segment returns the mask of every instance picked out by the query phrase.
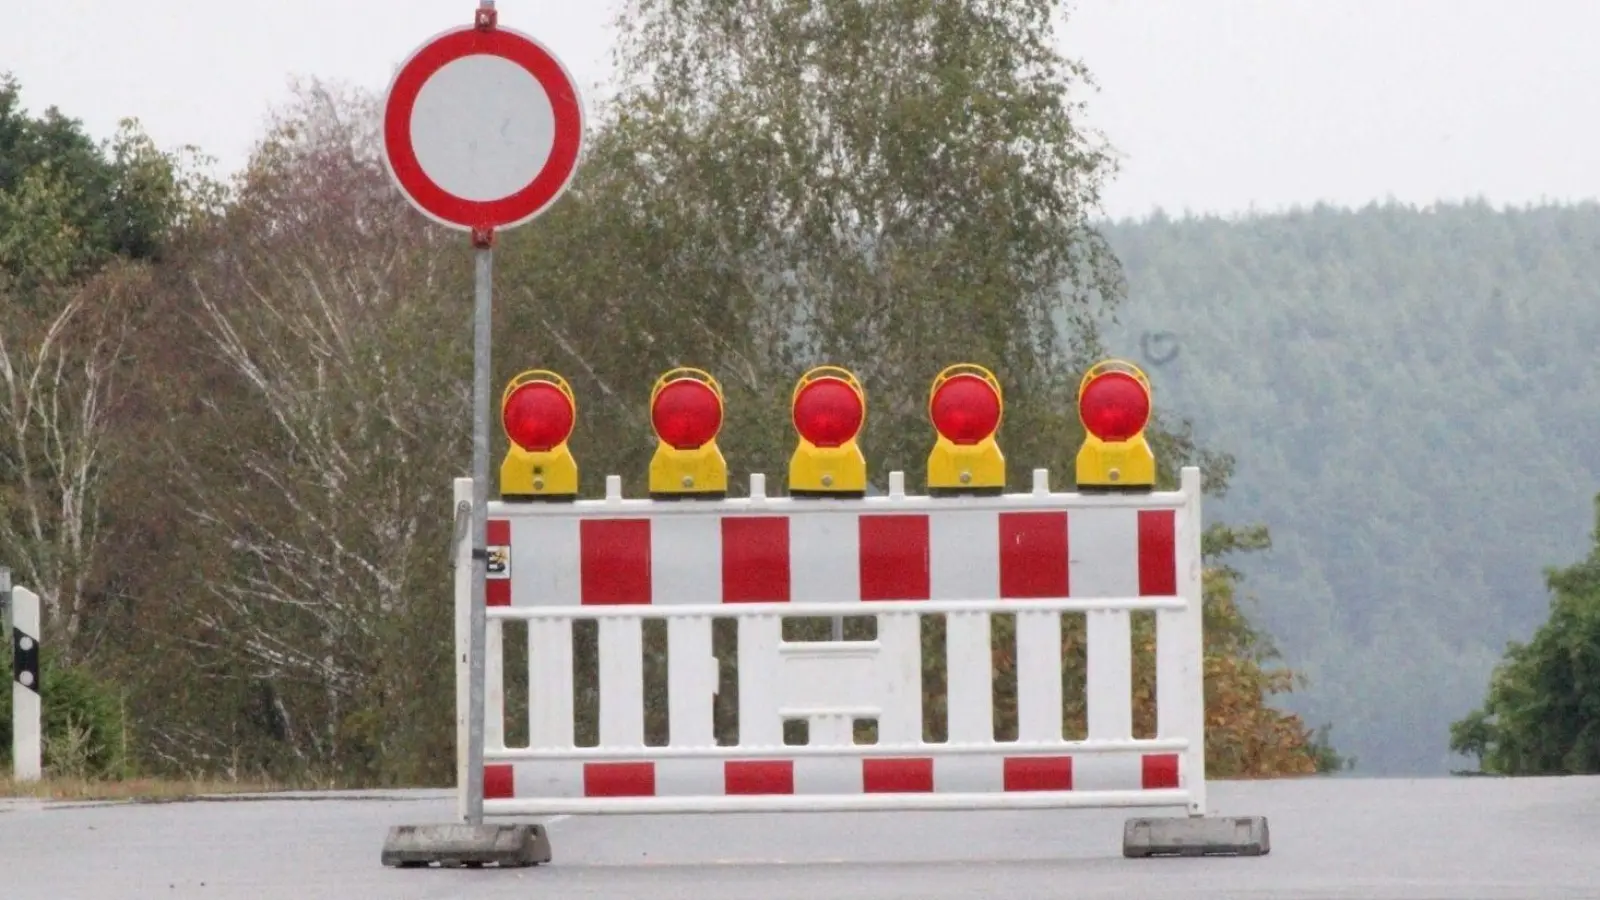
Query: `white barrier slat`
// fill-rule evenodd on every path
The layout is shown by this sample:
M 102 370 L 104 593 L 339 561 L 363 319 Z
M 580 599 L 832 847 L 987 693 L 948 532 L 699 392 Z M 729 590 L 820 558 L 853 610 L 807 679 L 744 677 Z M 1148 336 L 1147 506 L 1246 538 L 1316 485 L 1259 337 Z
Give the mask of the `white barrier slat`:
M 1087 705 L 1087 731 L 1090 739 L 1114 739 L 1132 736 L 1132 667 L 1130 614 L 1124 610 L 1087 612 L 1087 650 L 1086 673 Z
M 486 751 L 503 749 L 505 745 L 504 628 L 504 620 L 487 619 L 485 634 L 485 689 L 484 742 Z
M 668 678 L 669 740 L 671 744 L 685 746 L 715 746 L 714 721 L 714 699 L 718 684 L 717 660 L 713 654 L 712 623 L 711 619 L 697 618 L 677 618 L 668 620 Z
M 643 664 L 642 623 L 639 619 L 610 619 L 599 622 L 599 741 L 603 746 L 644 746 Z
M 1020 611 L 1016 616 L 1018 715 L 1018 739 L 1025 741 L 1060 741 L 1063 736 L 1063 710 L 1061 630 L 1060 613 Z
M 538 620 L 529 622 L 528 658 L 529 702 L 529 737 L 531 747 L 572 747 L 575 741 L 573 623 L 569 620 Z
M 781 620 L 777 617 L 749 617 L 738 621 L 739 741 L 740 745 L 781 745 L 783 741 L 783 724 L 777 713 L 780 703 L 777 671 L 778 648 L 781 641 Z
M 913 614 L 887 614 L 878 616 L 878 642 L 882 648 L 880 671 L 885 679 L 881 704 L 883 710 L 879 720 L 878 739 L 884 743 L 909 743 L 924 740 L 922 688 L 921 618 Z

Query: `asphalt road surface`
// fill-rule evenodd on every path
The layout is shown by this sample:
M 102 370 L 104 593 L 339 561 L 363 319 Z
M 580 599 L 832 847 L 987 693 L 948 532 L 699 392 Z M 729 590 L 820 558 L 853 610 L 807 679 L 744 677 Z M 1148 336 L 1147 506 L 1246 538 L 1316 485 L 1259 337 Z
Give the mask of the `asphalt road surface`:
M 551 865 L 519 870 L 387 869 L 378 860 L 389 825 L 450 821 L 454 804 L 445 792 L 291 795 L 290 799 L 223 800 L 160 804 L 72 805 L 0 800 L 0 898 L 7 900 L 133 900 L 195 897 L 216 900 L 453 900 L 457 898 L 611 898 L 619 900 L 782 900 L 1114 898 L 1228 898 L 1232 900 L 1376 898 L 1447 900 L 1600 898 L 1600 778 L 1376 780 L 1343 778 L 1211 785 L 1213 813 L 1268 815 L 1273 848 L 1269 857 L 1129 860 L 1120 856 L 1122 812 L 1107 811 L 821 814 L 556 818 L 548 823 L 556 860 Z

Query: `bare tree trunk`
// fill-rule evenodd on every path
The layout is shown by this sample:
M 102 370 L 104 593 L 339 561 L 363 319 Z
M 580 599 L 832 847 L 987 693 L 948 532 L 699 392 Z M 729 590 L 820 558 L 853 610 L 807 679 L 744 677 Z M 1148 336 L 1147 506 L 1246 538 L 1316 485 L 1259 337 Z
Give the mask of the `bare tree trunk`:
M 0 458 L 6 459 L 7 514 L 0 518 L 0 545 L 18 569 L 18 578 L 41 595 L 53 641 L 67 660 L 81 651 L 92 571 L 101 541 L 99 510 L 100 489 L 107 477 L 112 454 L 107 418 L 120 389 L 117 377 L 130 327 L 128 316 L 116 312 L 140 275 L 130 267 L 115 270 L 65 295 L 60 307 L 39 327 L 29 328 L 23 312 L 16 312 L 0 331 Z

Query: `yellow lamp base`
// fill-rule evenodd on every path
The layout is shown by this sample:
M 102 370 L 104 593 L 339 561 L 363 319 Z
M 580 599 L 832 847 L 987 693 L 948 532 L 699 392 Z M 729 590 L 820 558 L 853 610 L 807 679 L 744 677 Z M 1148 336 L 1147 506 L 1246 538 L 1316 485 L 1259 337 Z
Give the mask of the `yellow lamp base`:
M 1109 444 L 1091 435 L 1087 436 L 1077 456 L 1076 463 L 1077 490 L 1084 493 L 1131 492 L 1148 492 L 1154 489 L 1156 470 L 1154 455 L 1142 433 L 1127 441 Z
M 939 435 L 928 460 L 927 480 L 930 494 L 936 496 L 963 495 L 997 495 L 1003 493 L 1006 480 L 1005 460 L 993 436 L 971 445 L 958 445 Z
M 651 462 L 649 472 L 649 492 L 653 499 L 669 500 L 682 499 L 722 499 L 727 494 L 727 469 L 725 460 L 716 442 L 712 441 L 695 449 L 678 450 L 663 442 L 659 443 Z
M 852 440 L 838 447 L 819 448 L 802 438 L 790 462 L 788 485 L 790 495 L 798 497 L 864 497 L 866 488 L 866 465 L 864 456 L 857 442 Z
M 500 496 L 505 502 L 568 501 L 575 499 L 578 493 L 579 478 L 577 464 L 565 442 L 548 451 L 528 451 L 513 444 L 504 459 L 500 471 Z

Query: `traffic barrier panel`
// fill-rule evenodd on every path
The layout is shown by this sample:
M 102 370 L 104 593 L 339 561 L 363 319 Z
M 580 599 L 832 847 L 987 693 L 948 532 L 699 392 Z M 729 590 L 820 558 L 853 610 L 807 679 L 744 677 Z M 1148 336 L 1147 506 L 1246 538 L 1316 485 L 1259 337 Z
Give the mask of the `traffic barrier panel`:
M 752 475 L 750 497 L 688 503 L 622 497 L 618 476 L 608 477 L 606 498 L 555 505 L 490 502 L 483 808 L 486 816 L 601 813 L 1183 806 L 1192 816 L 1205 814 L 1200 557 L 1200 473 L 1186 467 L 1175 491 L 1096 495 L 1049 490 L 1047 472 L 1036 471 L 1032 492 L 958 498 L 906 495 L 901 474 L 892 472 L 888 496 L 840 499 L 766 497 L 764 476 Z M 994 738 L 990 615 L 1015 614 L 1018 739 Z M 946 615 L 947 741 L 925 741 L 920 616 Z M 1087 617 L 1086 738 L 1063 739 L 1061 615 Z M 1156 735 L 1133 737 L 1131 612 L 1156 613 Z M 577 746 L 573 623 L 597 619 L 599 746 Z M 712 649 L 712 620 L 737 619 L 738 743 L 720 746 L 712 729 L 719 670 Z M 668 743 L 647 746 L 642 622 L 666 620 Z M 528 743 L 505 743 L 504 632 L 509 622 L 527 627 Z M 782 635 L 783 618 L 874 615 L 878 634 L 873 641 L 788 641 Z M 460 697 L 466 698 L 465 633 L 472 575 L 464 548 L 456 569 Z M 808 722 L 808 743 L 785 744 L 782 728 L 789 719 Z M 853 725 L 861 719 L 877 723 L 877 742 L 857 745 Z M 471 482 L 456 482 L 457 501 L 471 498 Z
M 1198 468 L 1183 468 L 1177 490 L 1156 490 L 1154 460 L 1143 432 L 1151 411 L 1149 382 L 1135 365 L 1107 359 L 1086 373 L 1077 399 L 1086 434 L 1072 492 L 1051 491 L 1048 471 L 1036 470 L 1028 493 L 1006 493 L 1004 459 L 994 438 L 1004 410 L 1000 382 L 985 368 L 963 364 L 943 369 L 930 390 L 928 414 L 936 432 L 926 495 L 906 495 L 903 473 L 890 472 L 887 496 L 865 497 L 866 462 L 856 441 L 866 414 L 866 390 L 849 370 L 823 365 L 803 374 L 790 401 L 799 443 L 788 470 L 788 497 L 767 497 L 765 476 L 751 475 L 749 497 L 728 499 L 726 465 L 715 442 L 724 413 L 720 388 L 709 373 L 682 367 L 660 377 L 650 397 L 657 438 L 648 500 L 623 497 L 620 476 L 608 476 L 603 499 L 577 500 L 576 466 L 565 447 L 576 402 L 559 375 L 538 371 L 542 403 L 506 401 L 506 433 L 525 445 L 503 474 L 502 499 L 489 503 L 486 545 L 475 553 L 459 520 L 456 553 L 458 779 L 461 817 L 575 814 L 1182 806 L 1187 817 L 1129 819 L 1124 828 L 1124 856 L 1268 853 L 1264 817 L 1206 818 L 1201 559 L 1201 480 Z M 1154 613 L 1155 735 L 1134 737 L 1132 614 Z M 1063 615 L 1084 617 L 1086 735 L 1069 739 L 1064 731 Z M 996 738 L 992 616 L 1012 617 L 1016 737 Z M 943 617 L 946 735 L 936 740 L 924 704 L 923 618 Z M 472 733 L 469 643 L 474 562 L 486 560 L 482 732 Z M 715 622 L 735 620 L 736 736 L 718 732 L 715 711 L 720 678 Z M 646 622 L 665 625 L 665 738 L 646 676 Z M 508 745 L 506 665 L 527 666 L 526 742 Z M 592 625 L 597 686 L 579 685 L 575 623 Z M 831 617 L 833 640 L 796 640 L 784 633 L 787 620 Z M 876 634 L 868 640 L 843 640 L 846 615 L 871 620 Z M 526 659 L 506 660 L 507 624 L 526 633 Z M 455 484 L 458 520 L 471 508 L 473 482 Z M 593 717 L 598 743 L 579 746 L 578 724 Z M 806 737 L 788 741 L 786 723 L 804 723 Z M 481 750 L 482 772 L 469 774 L 466 761 Z M 875 732 L 866 743 L 855 738 L 863 721 Z

